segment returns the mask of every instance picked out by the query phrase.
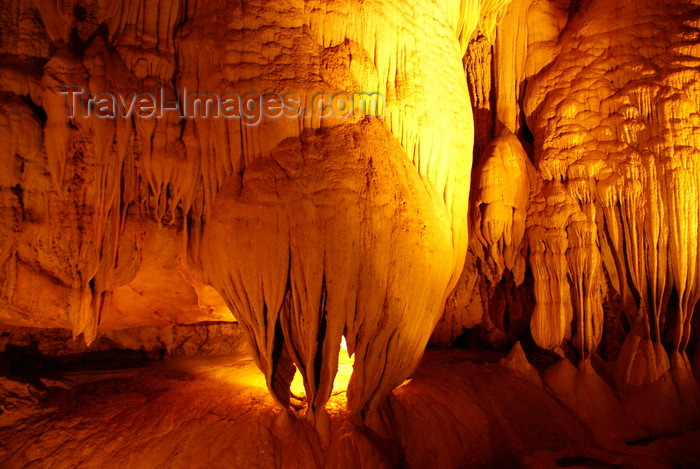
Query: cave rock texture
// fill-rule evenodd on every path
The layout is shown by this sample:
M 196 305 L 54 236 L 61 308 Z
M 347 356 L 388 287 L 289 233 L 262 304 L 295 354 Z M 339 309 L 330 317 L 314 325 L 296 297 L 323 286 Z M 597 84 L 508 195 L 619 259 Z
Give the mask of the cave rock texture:
M 618 467 L 673 466 L 671 451 L 659 444 L 631 451 L 625 443 L 697 433 L 700 422 L 700 316 L 694 314 L 700 300 L 700 2 L 696 0 L 5 0 L 0 3 L 0 320 L 11 374 L 22 346 L 54 363 L 116 349 L 168 357 L 216 354 L 250 354 L 250 361 L 217 374 L 197 363 L 192 380 L 180 379 L 181 368 L 131 374 L 126 379 L 150 389 L 168 388 L 174 402 L 201 386 L 203 395 L 191 402 L 190 419 L 217 409 L 250 416 L 217 421 L 221 432 L 254 430 L 258 462 L 226 453 L 242 467 L 459 467 L 575 465 L 578 456 Z M 377 93 L 382 96 L 381 115 L 321 116 L 312 112 L 258 120 L 209 116 L 111 117 L 69 115 L 65 87 L 76 86 L 93 95 L 154 92 L 173 102 L 182 90 L 215 94 L 296 93 L 305 108 L 320 93 Z M 0 429 L 23 421 L 40 399 L 10 379 L 2 378 L 3 408 Z M 119 459 L 117 446 L 90 460 L 94 467 L 115 464 L 140 467 L 171 466 L 175 439 L 159 460 Z M 0 453 L 13 468 L 42 463 L 18 437 L 7 434 L 15 448 Z M 343 353 L 355 360 L 342 406 L 334 386 Z M 268 393 L 248 390 L 239 381 L 255 364 Z M 480 353 L 439 351 L 421 361 L 428 345 L 480 349 Z M 150 411 L 141 400 L 119 402 L 147 420 Z M 120 427 L 105 405 L 99 425 Z M 216 380 L 228 372 L 237 379 L 234 392 Z M 121 397 L 123 388 L 115 383 L 99 391 Z M 54 467 L 71 466 L 70 456 L 53 460 Z M 186 460 L 181 467 L 207 466 L 206 461 Z M 546 426 L 537 437 L 518 434 Z M 305 396 L 294 390 L 295 375 Z M 91 110 L 86 98 L 77 110 Z M 71 429 L 68 410 L 61 421 Z

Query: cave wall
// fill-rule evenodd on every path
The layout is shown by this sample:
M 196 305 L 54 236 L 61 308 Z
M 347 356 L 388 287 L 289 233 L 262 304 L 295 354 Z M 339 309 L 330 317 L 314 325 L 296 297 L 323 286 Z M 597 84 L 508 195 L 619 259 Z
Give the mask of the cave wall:
M 518 341 L 562 358 L 558 370 L 549 375 L 551 388 L 592 370 L 612 385 L 629 413 L 648 428 L 671 428 L 680 420 L 689 425 L 700 413 L 695 376 L 700 373 L 694 311 L 700 298 L 698 124 L 698 50 L 699 6 L 691 1 L 514 0 L 414 2 L 356 1 L 70 1 L 10 0 L 0 5 L 0 118 L 2 122 L 0 153 L 0 321 L 10 326 L 70 329 L 89 344 L 103 331 L 215 321 L 239 321 L 273 397 L 288 406 L 289 386 L 296 369 L 302 374 L 309 402 L 308 418 L 322 431 L 329 426 L 324 407 L 331 393 L 342 336 L 356 361 L 347 401 L 352 412 L 370 414 L 414 371 L 428 342 L 450 345 L 468 330 L 479 330 L 481 343 L 506 348 Z M 160 87 L 173 100 L 180 87 L 205 92 L 297 92 L 305 103 L 317 92 L 377 91 L 387 98 L 383 117 L 263 119 L 257 126 L 235 119 L 161 117 L 118 119 L 68 117 L 59 85 L 127 94 Z M 662 396 L 668 418 L 646 417 L 640 409 Z

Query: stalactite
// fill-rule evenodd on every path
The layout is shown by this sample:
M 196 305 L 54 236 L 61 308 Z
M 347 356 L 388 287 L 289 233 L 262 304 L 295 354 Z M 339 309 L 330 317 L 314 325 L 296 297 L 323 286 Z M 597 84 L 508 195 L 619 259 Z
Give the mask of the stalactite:
M 507 128 L 502 128 L 501 134 L 490 143 L 485 152 L 478 182 L 476 205 L 473 213 L 476 238 L 486 247 L 490 257 L 496 265 L 494 282 L 498 281 L 506 269 L 514 273 L 516 284 L 522 283 L 525 273 L 525 260 L 521 252 L 525 231 L 525 222 L 528 202 L 530 195 L 530 171 L 528 158 L 516 137 Z
M 619 389 L 628 389 L 635 383 L 656 381 L 669 367 L 666 353 L 683 355 L 688 343 L 688 328 L 698 299 L 697 242 L 693 233 L 698 229 L 697 172 L 694 162 L 698 149 L 695 134 L 688 125 L 671 122 L 691 122 L 698 111 L 691 97 L 699 79 L 690 58 L 679 51 L 684 37 L 697 27 L 680 12 L 691 10 L 690 4 L 631 2 L 612 9 L 602 2 L 591 2 L 581 14 L 581 20 L 560 40 L 558 57 L 528 87 L 525 104 L 529 127 L 534 130 L 537 165 L 545 181 L 562 179 L 586 218 L 568 225 L 569 233 L 579 232 L 568 241 L 586 239 L 587 248 L 578 255 L 576 249 L 569 254 L 578 331 L 599 337 L 601 290 L 594 285 L 603 265 L 621 298 L 631 329 L 621 353 L 616 374 Z M 608 34 L 613 25 L 616 30 L 625 29 L 645 41 L 665 35 L 648 48 L 636 49 L 621 39 L 619 34 Z M 578 347 L 585 355 L 594 351 L 597 341 L 578 337 Z M 661 21 L 653 13 L 669 8 L 681 16 L 666 16 Z M 621 8 L 626 11 L 623 22 L 614 22 Z M 551 295 L 541 290 L 542 300 Z M 585 21 L 595 16 L 595 24 Z M 637 361 L 635 354 L 647 357 Z M 559 211 L 554 216 L 565 216 Z
M 220 246 L 225 228 L 205 228 L 203 243 L 203 265 L 211 282 L 225 295 L 233 309 L 245 308 L 244 320 L 255 340 L 260 365 L 280 403 L 288 402 L 285 388 L 291 359 L 302 374 L 311 404 L 310 417 L 316 419 L 330 393 L 341 334 L 347 336 L 348 348 L 355 356 L 355 370 L 348 394 L 350 408 L 357 412 L 374 410 L 388 392 L 402 381 L 417 364 L 430 332 L 461 270 L 466 246 L 465 220 L 472 135 L 470 114 L 440 102 L 447 96 L 461 104 L 469 101 L 461 67 L 462 54 L 457 35 L 432 20 L 441 10 L 414 5 L 411 13 L 399 17 L 382 3 L 369 2 L 359 11 L 346 2 L 324 2 L 315 8 L 307 7 L 311 35 L 321 46 L 353 51 L 346 61 L 342 56 L 328 59 L 354 73 L 347 78 L 357 81 L 359 89 L 376 89 L 386 97 L 386 126 L 402 146 L 394 149 L 374 126 L 362 125 L 351 147 L 362 154 L 366 132 L 385 145 L 382 158 L 347 162 L 348 169 L 345 180 L 326 177 L 323 186 L 329 197 L 340 197 L 362 166 L 369 175 L 367 195 L 358 185 L 347 196 L 367 198 L 367 207 L 355 216 L 345 215 L 359 227 L 344 223 L 327 232 L 323 206 L 312 193 L 297 202 L 298 194 L 264 186 L 254 191 L 270 191 L 268 203 L 285 208 L 278 213 L 300 213 L 283 224 L 289 232 L 275 243 L 289 243 L 289 261 L 276 266 L 273 279 L 251 282 L 256 274 L 234 266 L 233 256 L 227 271 L 214 266 L 213 246 Z M 225 193 L 242 201 L 254 168 L 272 157 L 287 173 L 284 177 L 292 187 L 314 175 L 316 152 L 333 156 L 331 140 L 324 140 L 328 149 L 307 151 L 304 162 L 259 151 L 257 143 L 294 134 L 262 126 L 254 131 L 243 130 L 242 179 L 235 173 L 230 176 Z M 439 260 L 429 283 L 408 302 L 403 299 L 414 269 L 427 269 L 427 252 Z M 391 196 L 378 188 L 389 174 L 400 178 L 406 164 L 415 169 L 422 182 L 410 178 Z M 284 73 L 295 78 L 302 90 L 308 88 L 308 74 L 318 73 L 321 80 L 328 80 L 322 69 L 290 67 Z M 426 220 L 411 256 L 402 231 L 421 218 Z M 408 29 L 430 30 L 452 39 L 434 43 L 404 32 Z M 301 118 L 301 129 L 335 128 L 336 123 Z M 226 222 L 218 214 L 235 209 L 212 208 L 215 226 L 236 227 L 249 222 Z M 346 258 L 346 249 L 359 259 L 375 259 L 371 265 L 335 261 Z M 258 286 L 271 283 L 286 286 L 271 298 Z M 356 233 L 357 240 L 336 249 L 340 234 Z M 443 77 L 441 88 L 429 89 L 439 68 Z M 471 2 L 469 20 L 479 19 L 479 5 Z M 250 53 L 271 56 L 280 52 L 263 48 Z M 270 89 L 280 89 L 274 73 L 268 75 Z M 337 77 L 326 84 L 331 89 L 343 89 Z M 356 59 L 368 61 L 369 71 L 353 64 Z M 398 202 L 395 222 L 387 215 Z M 448 122 L 456 129 L 445 136 L 443 130 Z M 276 355 L 275 344 L 284 343 L 284 349 Z M 431 222 L 426 221 L 431 213 L 440 214 Z M 245 230 L 240 236 L 245 240 L 252 235 Z M 317 44 L 306 46 L 320 54 Z M 471 36 L 457 25 L 458 34 Z M 197 151 L 206 151 L 207 146 L 199 144 Z M 254 73 L 254 67 L 237 73 Z M 262 217 L 256 210 L 247 216 Z M 277 50 L 285 42 L 275 41 Z M 346 139 L 344 130 L 336 137 Z M 407 158 L 394 159 L 403 152 Z M 441 113 L 428 115 L 440 107 Z M 250 289 L 259 291 L 251 297 Z

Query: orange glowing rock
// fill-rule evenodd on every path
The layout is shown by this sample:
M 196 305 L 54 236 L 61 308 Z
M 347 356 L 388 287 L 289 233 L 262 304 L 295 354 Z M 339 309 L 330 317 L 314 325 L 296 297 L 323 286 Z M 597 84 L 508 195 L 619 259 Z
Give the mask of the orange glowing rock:
M 501 407 L 486 410 L 472 401 L 462 376 L 430 374 L 430 390 L 420 378 L 409 381 L 430 342 L 486 349 L 501 379 L 463 364 L 454 367 L 499 395 L 498 407 L 506 404 L 510 378 L 536 403 L 552 392 L 576 420 L 576 436 L 587 427 L 600 447 L 694 428 L 700 420 L 700 340 L 695 313 L 700 299 L 700 23 L 697 0 L 452 0 L 416 1 L 294 0 L 279 2 L 96 0 L 7 0 L 0 5 L 0 321 L 6 326 L 69 329 L 89 347 L 174 350 L 171 328 L 198 323 L 206 331 L 239 321 L 261 376 L 217 370 L 213 379 L 259 392 L 266 388 L 284 410 L 268 423 L 293 466 L 313 460 L 321 467 L 327 445 L 336 444 L 330 465 L 365 454 L 390 467 L 389 459 L 371 438 L 395 442 L 417 467 L 465 464 L 459 451 L 431 459 L 429 445 L 439 450 L 466 440 L 475 453 L 488 452 L 468 436 L 482 433 Z M 233 118 L 213 117 L 99 117 L 94 104 L 82 101 L 77 110 L 93 112 L 89 119 L 67 113 L 66 88 L 75 85 L 87 93 L 133 99 L 136 93 L 161 90 L 170 103 L 183 91 L 242 96 L 293 92 L 303 104 L 340 93 L 379 93 L 381 116 L 299 114 L 295 116 Z M 426 434 L 405 427 L 451 418 L 454 408 L 455 435 Z M 334 439 L 332 418 L 346 403 L 350 414 L 342 441 Z M 35 405 L 16 384 L 7 383 L 6 392 Z M 397 399 L 415 403 L 416 413 L 401 408 Z M 435 370 L 452 370 L 451 365 L 432 360 Z

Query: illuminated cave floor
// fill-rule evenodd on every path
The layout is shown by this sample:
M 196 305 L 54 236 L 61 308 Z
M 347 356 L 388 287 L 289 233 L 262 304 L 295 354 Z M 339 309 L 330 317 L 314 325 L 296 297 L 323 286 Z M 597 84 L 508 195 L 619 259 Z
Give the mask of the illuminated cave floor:
M 224 468 L 401 467 L 421 468 L 440 467 L 700 467 L 700 432 L 626 445 L 597 446 L 586 428 L 541 388 L 512 374 L 497 363 L 474 359 L 473 353 L 455 350 L 431 350 L 411 380 L 400 387 L 382 415 L 384 424 L 393 430 L 392 442 L 361 430 L 344 415 L 344 393 L 335 394 L 329 405 L 333 435 L 325 450 L 304 420 L 276 419 L 278 412 L 253 362 L 245 357 L 186 358 L 156 362 L 146 367 L 112 371 L 85 371 L 69 373 L 43 381 L 50 387 L 39 395 L 26 394 L 29 385 L 2 379 L 4 414 L 0 415 L 0 466 L 7 469 L 28 467 L 169 468 L 220 467 Z

